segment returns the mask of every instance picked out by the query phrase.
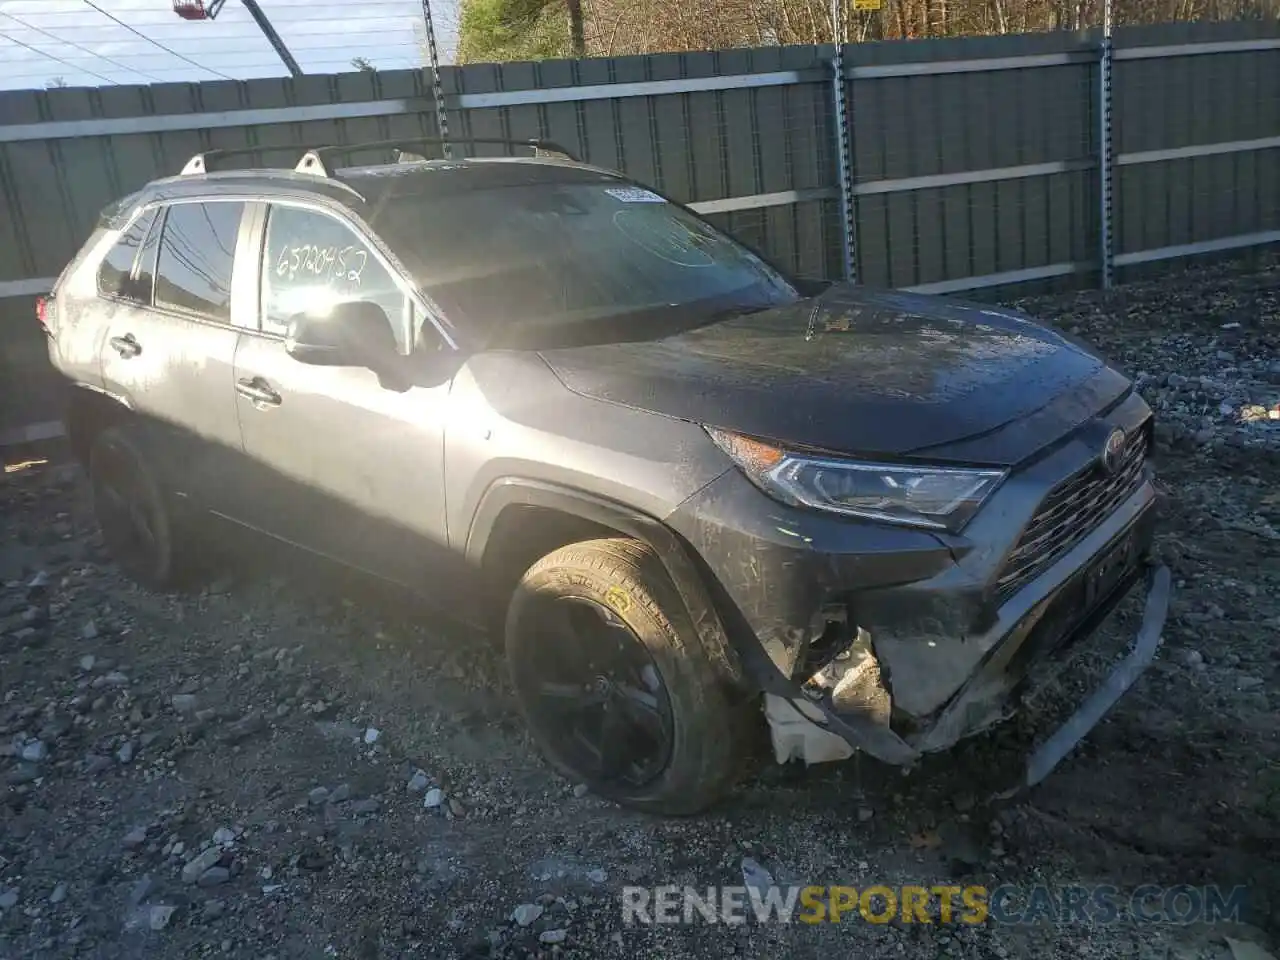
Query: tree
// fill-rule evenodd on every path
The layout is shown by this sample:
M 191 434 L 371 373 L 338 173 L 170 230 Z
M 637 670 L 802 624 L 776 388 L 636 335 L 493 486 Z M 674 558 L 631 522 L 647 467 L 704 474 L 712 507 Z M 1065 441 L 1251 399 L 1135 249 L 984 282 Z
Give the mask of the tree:
M 360 56 L 356 56 L 350 61 L 351 65 L 361 72 L 377 72 L 375 67 L 367 58 Z
M 587 55 L 583 0 L 462 0 L 459 30 L 458 62 L 499 61 L 523 59 L 534 60 L 568 56 L 581 57 Z
M 799 44 L 828 44 L 837 35 L 846 42 L 966 36 L 1087 29 L 1101 24 L 1103 0 L 883 0 L 879 10 L 855 10 L 853 0 L 844 0 L 841 24 L 831 22 L 830 0 L 461 0 L 460 60 L 530 60 L 571 56 L 609 56 Z M 1280 0 L 1113 0 L 1116 25 L 1217 20 L 1272 19 L 1280 18 Z
M 58 76 L 49 80 L 46 84 L 46 88 L 65 88 L 69 86 L 65 78 Z

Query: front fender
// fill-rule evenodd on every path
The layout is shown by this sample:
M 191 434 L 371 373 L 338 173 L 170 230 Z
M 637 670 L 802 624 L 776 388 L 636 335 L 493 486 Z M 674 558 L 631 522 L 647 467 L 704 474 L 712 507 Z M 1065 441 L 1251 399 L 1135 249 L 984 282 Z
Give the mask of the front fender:
M 660 520 L 615 501 L 568 487 L 542 481 L 505 476 L 491 484 L 482 497 L 467 534 L 464 551 L 471 566 L 482 567 L 491 534 L 504 510 L 514 506 L 534 506 L 558 511 L 614 530 L 647 544 L 659 559 L 676 588 L 706 649 L 723 660 L 727 675 L 736 686 L 746 686 L 741 664 L 742 651 L 731 643 L 696 561 L 684 541 Z

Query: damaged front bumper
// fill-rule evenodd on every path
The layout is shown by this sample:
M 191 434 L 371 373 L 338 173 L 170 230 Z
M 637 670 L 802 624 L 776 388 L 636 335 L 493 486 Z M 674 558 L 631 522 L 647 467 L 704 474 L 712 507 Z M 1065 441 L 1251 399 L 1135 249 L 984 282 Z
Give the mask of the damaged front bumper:
M 909 764 L 947 738 L 934 735 L 910 743 L 884 726 L 877 726 L 875 737 L 868 739 L 866 726 L 848 723 L 846 716 L 804 696 L 789 697 L 766 693 L 765 709 L 778 762 L 800 757 L 808 762 L 825 762 L 848 758 L 858 746 L 872 749 L 881 759 L 898 764 Z M 1025 763 L 1025 786 L 1040 783 L 1101 720 L 1135 682 L 1153 660 L 1158 649 L 1171 598 L 1171 574 L 1165 565 L 1148 565 L 1144 572 L 1148 590 L 1141 624 L 1126 655 L 1066 721 L 1034 750 Z M 991 702 L 985 699 L 987 684 L 981 679 L 949 706 L 950 715 L 962 718 L 978 705 L 982 716 L 989 717 Z M 1136 583 L 1132 582 L 1118 591 L 1114 602 L 1087 619 L 1079 628 L 1082 635 L 1091 632 Z M 965 737 L 982 728 L 969 729 L 944 722 L 933 731 L 951 731 Z
M 1003 487 L 961 538 L 840 520 L 774 504 L 760 512 L 761 494 L 733 471 L 711 485 L 669 521 L 701 559 L 720 617 L 748 676 L 762 693 L 778 760 L 834 761 L 860 750 L 888 763 L 904 766 L 1004 720 L 1081 646 L 1140 583 L 1148 582 L 1145 613 L 1130 652 L 1070 719 L 1028 758 L 1027 781 L 1040 781 L 1121 697 L 1156 654 L 1170 599 L 1169 571 L 1149 559 L 1155 524 L 1156 489 L 1145 465 L 1134 487 L 1064 553 L 1011 593 L 998 592 L 1007 556 L 1058 478 L 1073 476 L 1090 452 L 1068 444 Z

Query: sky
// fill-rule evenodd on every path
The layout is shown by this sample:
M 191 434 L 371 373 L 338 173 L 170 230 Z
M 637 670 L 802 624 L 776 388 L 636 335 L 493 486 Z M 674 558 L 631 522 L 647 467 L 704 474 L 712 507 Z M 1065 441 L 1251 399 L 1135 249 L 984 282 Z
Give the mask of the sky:
M 69 86 L 106 86 L 283 76 L 289 73 L 239 0 L 227 0 L 214 21 L 184 21 L 174 12 L 172 0 L 0 0 L 0 89 L 37 89 L 60 80 Z M 424 65 L 423 0 L 258 0 L 261 7 L 304 73 L 333 73 L 353 70 L 352 58 L 363 57 L 379 69 L 406 69 Z M 457 0 L 431 0 L 432 12 L 442 61 L 451 62 L 456 43 Z

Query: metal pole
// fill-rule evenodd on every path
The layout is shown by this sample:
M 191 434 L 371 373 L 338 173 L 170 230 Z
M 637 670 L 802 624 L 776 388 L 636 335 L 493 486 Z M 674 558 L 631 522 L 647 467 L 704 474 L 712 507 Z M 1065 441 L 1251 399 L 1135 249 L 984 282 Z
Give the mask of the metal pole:
M 1113 27 L 1112 0 L 1103 0 L 1103 17 L 1099 80 L 1099 191 L 1100 213 L 1099 230 L 1101 278 L 1102 289 L 1111 289 L 1114 277 L 1113 222 L 1113 153 L 1112 130 L 1112 77 L 1113 55 L 1112 35 Z
M 241 0 L 242 4 L 246 8 L 293 77 L 301 76 L 302 72 L 297 63 L 268 19 L 259 6 L 257 0 Z
M 841 230 L 844 280 L 857 283 L 856 256 L 856 226 L 851 165 L 851 125 L 846 106 L 844 67 L 843 57 L 842 0 L 831 0 L 831 15 L 833 27 L 834 51 L 832 60 L 834 116 L 841 216 Z
M 445 100 L 439 72 L 439 57 L 429 0 L 422 0 L 431 72 L 432 85 L 436 108 L 435 113 L 438 133 L 442 141 L 442 152 L 446 160 L 452 160 L 452 150 L 448 140 L 449 136 Z

